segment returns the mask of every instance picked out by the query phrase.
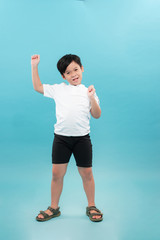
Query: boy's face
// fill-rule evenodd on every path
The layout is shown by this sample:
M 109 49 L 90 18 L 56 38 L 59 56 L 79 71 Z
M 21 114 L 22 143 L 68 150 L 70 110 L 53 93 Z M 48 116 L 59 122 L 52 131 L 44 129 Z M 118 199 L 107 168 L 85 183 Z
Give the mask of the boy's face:
M 68 66 L 66 69 L 65 73 L 62 75 L 63 79 L 67 80 L 71 85 L 76 85 L 74 86 L 81 84 L 82 78 L 82 72 L 84 72 L 83 65 L 81 68 L 76 62 L 72 61 Z

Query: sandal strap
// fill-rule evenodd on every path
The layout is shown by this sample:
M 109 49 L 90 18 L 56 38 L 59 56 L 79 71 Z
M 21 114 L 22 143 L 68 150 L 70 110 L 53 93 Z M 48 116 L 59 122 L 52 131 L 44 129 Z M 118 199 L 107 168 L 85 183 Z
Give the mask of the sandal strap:
M 59 212 L 59 207 L 56 209 L 54 209 L 49 206 L 48 209 L 54 214 L 60 213 Z
M 42 214 L 44 218 L 49 217 L 49 215 L 43 211 L 40 211 L 40 214 Z
M 90 213 L 90 215 L 91 217 L 96 216 L 102 216 L 104 214 L 100 213 Z
M 94 206 L 89 206 L 91 207 L 87 207 L 87 211 L 90 212 L 91 210 L 95 210 L 96 212 L 101 213 L 101 211 Z
M 86 208 L 87 214 L 88 212 L 91 216 L 95 216 L 95 215 L 99 216 L 103 216 L 103 214 L 100 210 L 95 207 L 97 206 L 91 206 Z M 98 213 L 90 213 L 91 210 L 93 210 L 97 212 Z

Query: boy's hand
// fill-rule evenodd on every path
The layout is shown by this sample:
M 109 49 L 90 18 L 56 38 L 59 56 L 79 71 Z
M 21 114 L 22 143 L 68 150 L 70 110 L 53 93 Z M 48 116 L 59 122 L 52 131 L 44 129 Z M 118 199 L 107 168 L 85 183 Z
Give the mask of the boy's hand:
M 31 64 L 33 67 L 37 67 L 40 61 L 40 55 L 36 55 L 38 54 L 31 56 Z
M 88 87 L 88 96 L 90 99 L 94 97 L 95 91 L 95 89 L 93 85 L 92 85 Z

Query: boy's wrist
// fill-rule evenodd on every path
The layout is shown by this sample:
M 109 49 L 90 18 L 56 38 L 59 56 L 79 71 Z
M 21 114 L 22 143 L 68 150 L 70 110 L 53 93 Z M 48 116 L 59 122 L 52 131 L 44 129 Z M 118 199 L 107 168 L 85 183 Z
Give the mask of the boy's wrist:
M 94 95 L 93 95 L 89 97 L 91 102 L 95 100 L 95 99 Z
M 36 65 L 31 65 L 31 66 L 33 70 L 38 68 L 38 64 Z

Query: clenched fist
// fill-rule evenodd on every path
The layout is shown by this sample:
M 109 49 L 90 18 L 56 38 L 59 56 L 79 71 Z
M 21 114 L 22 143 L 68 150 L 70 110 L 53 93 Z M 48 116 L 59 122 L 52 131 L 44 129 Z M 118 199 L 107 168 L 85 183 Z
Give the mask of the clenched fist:
M 88 96 L 91 100 L 92 97 L 94 97 L 95 91 L 95 89 L 93 85 L 92 85 L 88 87 Z
M 37 67 L 40 61 L 40 55 L 36 55 L 38 54 L 31 56 L 31 64 L 33 67 Z

